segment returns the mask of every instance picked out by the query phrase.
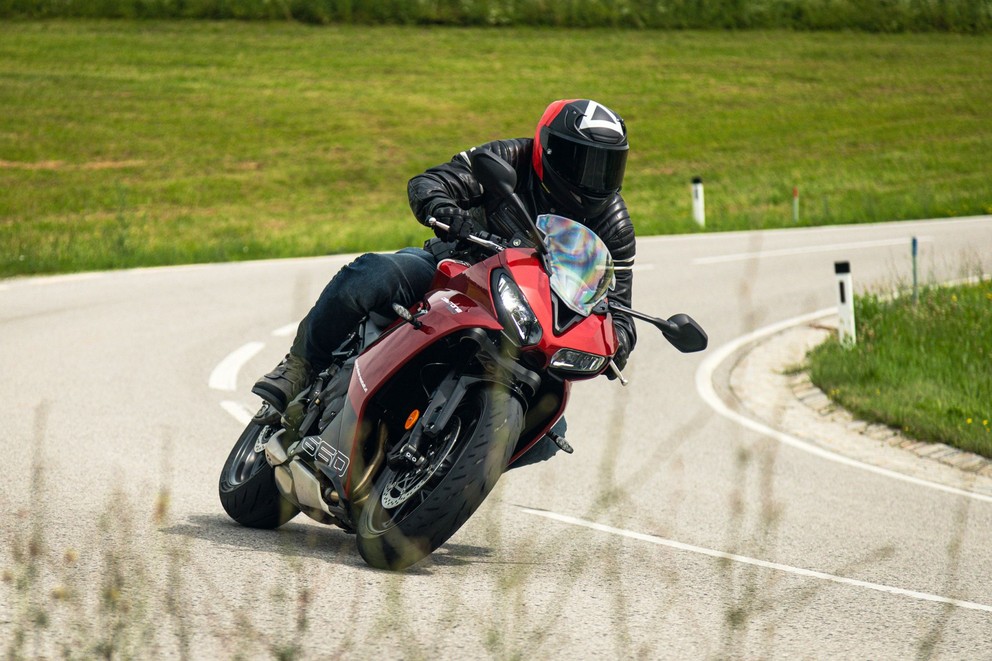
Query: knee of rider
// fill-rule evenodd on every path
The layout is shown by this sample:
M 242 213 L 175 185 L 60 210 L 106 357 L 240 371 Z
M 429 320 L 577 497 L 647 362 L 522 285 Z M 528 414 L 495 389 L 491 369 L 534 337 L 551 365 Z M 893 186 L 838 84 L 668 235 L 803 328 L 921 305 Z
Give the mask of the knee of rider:
M 335 289 L 334 293 L 338 299 L 335 303 L 356 307 L 362 307 L 360 298 L 363 292 L 367 290 L 372 283 L 372 276 L 383 267 L 381 256 L 373 253 L 367 253 L 357 258 L 341 269 L 335 278 Z

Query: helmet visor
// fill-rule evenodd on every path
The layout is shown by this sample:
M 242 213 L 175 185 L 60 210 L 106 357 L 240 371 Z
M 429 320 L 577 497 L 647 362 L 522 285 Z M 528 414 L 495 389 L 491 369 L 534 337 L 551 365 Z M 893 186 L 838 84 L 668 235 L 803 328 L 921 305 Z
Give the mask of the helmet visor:
M 603 193 L 616 192 L 620 187 L 623 179 L 628 152 L 626 147 L 612 149 L 575 142 L 550 132 L 547 138 L 547 162 L 559 176 L 578 188 L 592 192 Z

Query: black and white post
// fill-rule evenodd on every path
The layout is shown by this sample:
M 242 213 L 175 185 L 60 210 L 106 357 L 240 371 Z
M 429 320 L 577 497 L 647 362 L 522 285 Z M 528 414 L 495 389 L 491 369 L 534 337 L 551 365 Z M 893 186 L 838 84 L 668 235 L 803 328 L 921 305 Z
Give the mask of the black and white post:
M 850 262 L 835 262 L 835 272 L 837 281 L 839 298 L 838 309 L 838 335 L 840 343 L 844 346 L 853 346 L 856 341 L 852 278 L 850 270 Z
M 692 206 L 693 218 L 701 227 L 705 226 L 705 212 L 704 195 L 702 178 L 697 176 L 692 179 Z

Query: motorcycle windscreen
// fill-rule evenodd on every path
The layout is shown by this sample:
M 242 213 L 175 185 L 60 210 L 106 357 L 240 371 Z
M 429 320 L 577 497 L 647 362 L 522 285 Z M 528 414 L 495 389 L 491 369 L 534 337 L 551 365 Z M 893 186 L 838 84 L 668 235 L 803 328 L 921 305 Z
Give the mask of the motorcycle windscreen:
M 549 258 L 551 287 L 560 300 L 570 309 L 586 317 L 616 284 L 612 256 L 603 241 L 587 227 L 573 220 L 553 214 L 542 214 L 536 220 L 537 226 L 544 235 Z

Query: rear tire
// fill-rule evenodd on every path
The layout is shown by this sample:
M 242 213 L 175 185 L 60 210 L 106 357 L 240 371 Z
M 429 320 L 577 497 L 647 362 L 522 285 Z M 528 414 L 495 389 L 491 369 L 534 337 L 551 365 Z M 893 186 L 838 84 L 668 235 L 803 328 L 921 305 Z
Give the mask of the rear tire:
M 358 549 L 364 560 L 373 567 L 394 570 L 406 568 L 430 554 L 453 535 L 476 510 L 493 488 L 506 467 L 523 426 L 523 411 L 520 402 L 503 388 L 487 387 L 468 394 L 455 413 L 447 428 L 436 438 L 437 454 L 421 469 L 395 471 L 387 467 L 378 476 L 360 514 L 356 516 Z
M 275 482 L 274 469 L 266 460 L 264 452 L 255 452 L 256 442 L 262 434 L 268 435 L 275 431 L 272 427 L 251 422 L 240 436 L 225 463 L 219 479 L 219 494 L 222 506 L 231 518 L 242 525 L 253 528 L 274 529 L 291 520 L 300 510 L 282 496 Z

